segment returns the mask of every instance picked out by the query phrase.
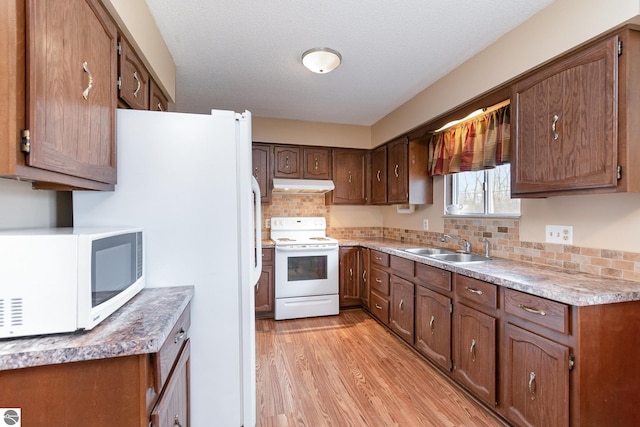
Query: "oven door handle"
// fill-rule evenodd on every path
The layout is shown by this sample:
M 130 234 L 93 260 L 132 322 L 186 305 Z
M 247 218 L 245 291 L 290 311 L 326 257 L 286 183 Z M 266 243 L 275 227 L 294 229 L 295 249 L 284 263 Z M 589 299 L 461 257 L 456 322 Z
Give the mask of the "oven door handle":
M 303 248 L 297 247 L 276 247 L 276 252 L 295 252 L 299 253 L 310 252 L 330 252 L 338 250 L 338 246 L 326 247 L 307 247 Z

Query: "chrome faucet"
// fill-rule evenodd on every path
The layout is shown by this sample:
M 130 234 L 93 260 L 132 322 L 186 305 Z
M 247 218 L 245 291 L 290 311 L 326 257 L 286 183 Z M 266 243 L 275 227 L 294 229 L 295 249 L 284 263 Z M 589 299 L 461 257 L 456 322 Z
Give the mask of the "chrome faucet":
M 441 242 L 445 242 L 447 238 L 448 239 L 449 239 L 464 247 L 464 252 L 467 253 L 471 253 L 471 242 L 465 239 L 458 239 L 448 234 L 444 234 L 441 240 Z
M 485 246 L 485 257 L 489 258 L 490 256 L 490 244 L 489 240 L 485 237 L 483 237 L 482 242 L 484 242 Z

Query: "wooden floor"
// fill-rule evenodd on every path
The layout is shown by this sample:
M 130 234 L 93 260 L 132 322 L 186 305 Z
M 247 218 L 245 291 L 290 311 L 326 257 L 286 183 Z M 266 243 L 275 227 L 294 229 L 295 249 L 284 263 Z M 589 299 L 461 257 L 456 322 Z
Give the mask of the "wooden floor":
M 256 320 L 257 356 L 257 425 L 261 427 L 274 426 L 403 426 L 503 426 L 489 412 L 459 390 L 441 373 L 418 356 L 395 336 L 361 310 L 347 310 L 338 316 L 280 321 L 266 319 Z

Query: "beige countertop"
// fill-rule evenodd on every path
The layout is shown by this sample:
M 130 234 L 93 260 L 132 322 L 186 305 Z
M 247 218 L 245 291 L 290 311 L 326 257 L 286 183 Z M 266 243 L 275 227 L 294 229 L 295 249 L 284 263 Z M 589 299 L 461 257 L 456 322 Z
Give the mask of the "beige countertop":
M 90 331 L 76 333 L 5 339 L 0 340 L 0 371 L 44 365 L 81 361 L 158 352 L 182 313 L 192 299 L 194 291 L 192 286 L 185 287 L 145 288 L 122 307 Z
M 611 278 L 548 266 L 496 258 L 486 262 L 460 263 L 447 262 L 424 256 L 414 255 L 401 249 L 422 246 L 419 244 L 402 242 L 389 239 L 369 239 L 367 240 L 340 240 L 340 246 L 360 246 L 398 256 L 512 289 L 564 303 L 577 306 L 596 305 L 640 300 L 640 282 Z

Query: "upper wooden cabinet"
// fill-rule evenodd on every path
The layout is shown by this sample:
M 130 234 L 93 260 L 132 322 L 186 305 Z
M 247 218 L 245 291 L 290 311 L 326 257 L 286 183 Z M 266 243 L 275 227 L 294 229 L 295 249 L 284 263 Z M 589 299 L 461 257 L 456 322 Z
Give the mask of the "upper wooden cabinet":
M 252 145 L 252 173 L 258 182 L 261 194 L 261 203 L 271 203 L 272 179 L 272 173 L 270 168 L 271 158 L 271 146 L 266 144 L 254 143 Z
M 273 173 L 274 178 L 302 178 L 301 150 L 299 146 L 288 146 L 276 145 L 274 148 L 274 175 Z
M 599 40 L 560 58 L 526 75 L 512 86 L 512 120 L 514 124 L 514 153 L 512 163 L 512 195 L 522 197 L 541 197 L 553 195 L 606 192 L 640 191 L 640 172 L 633 166 L 640 157 L 638 139 L 640 124 L 635 117 L 640 106 L 640 98 L 635 70 L 640 66 L 640 34 L 636 31 L 628 29 Z
M 326 180 L 331 179 L 331 149 L 324 147 L 302 147 L 304 163 L 303 178 L 308 179 Z
M 46 1 L 42 0 L 16 1 L 7 2 L 0 9 L 0 77 L 0 108 L 3 133 L 0 140 L 0 176 L 32 181 L 36 188 L 113 190 L 116 179 L 115 122 L 116 94 L 116 27 L 98 0 Z
M 119 74 L 118 78 L 119 94 L 121 100 L 127 104 L 130 108 L 144 110 L 148 110 L 150 100 L 149 96 L 150 88 L 150 81 L 149 74 L 138 56 L 124 37 L 120 37 L 118 41 L 118 70 Z
M 168 111 L 168 100 L 157 84 L 153 79 L 150 79 L 149 94 L 149 110 L 154 111 Z
M 373 150 L 371 157 L 371 178 L 372 182 L 371 187 L 371 204 L 387 204 L 387 146 L 386 144 Z
M 334 204 L 366 204 L 365 184 L 366 164 L 366 157 L 367 151 L 359 149 L 333 149 L 333 177 L 335 188 L 332 192 L 327 193 L 327 202 Z

